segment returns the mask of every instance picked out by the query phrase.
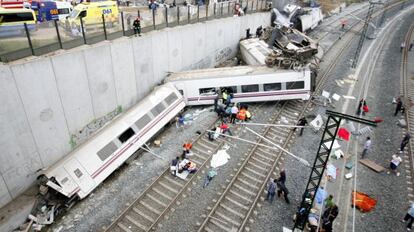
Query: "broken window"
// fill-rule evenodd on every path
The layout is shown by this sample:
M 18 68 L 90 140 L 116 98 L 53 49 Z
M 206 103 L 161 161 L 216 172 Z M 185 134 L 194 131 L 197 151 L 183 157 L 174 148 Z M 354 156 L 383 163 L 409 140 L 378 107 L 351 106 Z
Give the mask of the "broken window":
M 258 92 L 259 90 L 259 85 L 242 85 L 241 87 L 242 93 L 254 92 Z
M 203 88 L 199 89 L 200 96 L 201 95 L 211 95 L 216 94 L 216 88 L 212 87 L 208 88 Z
M 237 93 L 237 86 L 229 86 L 225 87 L 220 87 L 220 88 L 222 92 L 227 91 L 227 93 Z
M 304 89 L 304 81 L 298 81 L 296 82 L 286 82 L 286 89 Z
M 264 86 L 264 91 L 276 91 L 281 90 L 281 83 L 268 83 L 270 84 L 266 84 L 262 85 Z
M 121 143 L 125 143 L 127 141 L 135 134 L 134 130 L 131 128 L 129 128 L 123 132 L 119 137 L 118 135 L 118 138 Z

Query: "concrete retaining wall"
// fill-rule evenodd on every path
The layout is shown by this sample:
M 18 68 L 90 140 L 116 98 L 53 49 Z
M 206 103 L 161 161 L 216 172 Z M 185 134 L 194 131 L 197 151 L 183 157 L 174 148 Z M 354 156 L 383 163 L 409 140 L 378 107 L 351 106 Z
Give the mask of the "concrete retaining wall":
M 211 67 L 235 55 L 239 39 L 245 35 L 245 29 L 250 28 L 254 32 L 259 25 L 267 26 L 270 22 L 268 13 L 258 13 L 242 17 L 228 18 L 150 32 L 140 37 L 124 38 L 75 49 L 51 56 L 19 61 L 6 65 L 0 65 L 0 145 L 1 149 L 0 158 L 0 207 L 5 205 L 24 191 L 35 181 L 37 170 L 51 165 L 60 159 L 118 114 L 134 105 L 165 77 L 166 72 Z

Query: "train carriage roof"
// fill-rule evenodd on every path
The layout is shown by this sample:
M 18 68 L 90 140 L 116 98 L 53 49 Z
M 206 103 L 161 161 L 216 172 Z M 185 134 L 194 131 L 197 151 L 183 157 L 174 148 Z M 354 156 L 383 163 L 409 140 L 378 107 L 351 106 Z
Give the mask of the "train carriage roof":
M 186 71 L 169 73 L 167 77 L 165 78 L 165 82 L 172 82 L 182 80 L 204 79 L 215 78 L 220 78 L 220 77 L 224 78 L 228 77 L 241 76 L 262 74 L 281 73 L 287 73 L 298 72 L 294 70 L 280 69 L 270 68 L 266 66 L 237 66 L 235 67 L 214 68 L 206 69 L 202 69 L 190 71 Z

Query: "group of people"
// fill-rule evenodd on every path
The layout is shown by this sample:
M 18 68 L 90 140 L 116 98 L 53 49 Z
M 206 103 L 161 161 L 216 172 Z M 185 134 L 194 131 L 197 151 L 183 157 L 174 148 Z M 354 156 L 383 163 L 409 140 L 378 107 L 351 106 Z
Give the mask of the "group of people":
M 283 196 L 287 204 L 290 204 L 288 197 L 289 192 L 285 184 L 286 180 L 286 173 L 284 169 L 282 167 L 281 170 L 277 179 L 271 180 L 269 182 L 267 188 L 267 196 L 266 200 L 267 200 L 272 203 L 275 195 L 277 191 L 277 196 L 279 197 Z
M 172 174 L 176 177 L 177 173 L 182 173 L 183 171 L 187 171 L 190 173 L 194 173 L 198 170 L 195 163 L 190 161 L 189 158 L 192 154 L 191 150 L 192 148 L 192 143 L 188 142 L 184 144 L 183 145 L 183 151 L 180 158 L 178 155 L 176 158 L 171 161 L 171 165 L 170 169 Z
M 389 167 L 387 174 L 394 173 L 396 176 L 400 176 L 400 172 L 397 171 L 398 166 L 403 162 L 401 155 L 404 151 L 405 148 L 408 144 L 411 137 L 410 133 L 408 131 L 404 136 L 400 144 L 399 151 L 391 156 Z M 407 231 L 411 231 L 411 229 L 414 219 L 414 202 L 402 221 L 403 222 L 408 222 L 407 227 Z M 397 97 L 393 103 L 395 103 L 396 107 L 394 112 L 394 116 L 397 116 L 400 112 L 404 114 L 405 108 L 401 97 Z M 369 110 L 365 99 L 361 99 L 358 106 L 357 113 L 355 114 L 359 115 L 362 113 L 364 116 Z M 368 136 L 365 141 L 361 157 L 364 159 L 371 147 L 372 142 L 370 137 Z M 401 51 L 405 48 L 405 44 L 401 44 Z M 412 45 L 411 45 L 409 50 L 411 50 Z
M 333 195 L 329 195 L 327 198 L 327 193 L 322 185 L 320 186 L 316 192 L 315 201 L 314 202 L 314 206 L 311 210 L 310 214 L 308 216 L 308 225 L 310 232 L 314 232 L 318 231 L 318 228 L 323 229 L 321 231 L 329 232 L 333 231 L 333 223 L 339 213 L 339 207 L 335 204 Z M 307 198 L 311 197 L 315 192 L 310 192 L 312 193 L 306 194 Z M 317 211 L 321 210 L 322 214 Z
M 238 120 L 244 122 L 250 120 L 252 117 L 252 115 L 248 109 L 248 105 L 244 103 L 231 103 L 233 98 L 233 93 L 229 93 L 225 89 L 223 92 L 222 90 L 221 99 L 218 95 L 214 102 L 214 109 L 220 119 L 224 122 L 229 122 L 233 124 L 235 124 L 237 119 Z

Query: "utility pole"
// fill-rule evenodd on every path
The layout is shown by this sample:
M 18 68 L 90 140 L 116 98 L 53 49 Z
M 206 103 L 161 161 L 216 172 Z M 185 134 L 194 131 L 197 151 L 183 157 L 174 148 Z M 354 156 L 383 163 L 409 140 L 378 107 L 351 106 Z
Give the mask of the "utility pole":
M 328 117 L 326 124 L 319 147 L 305 191 L 302 197 L 302 201 L 297 213 L 296 214 L 296 218 L 294 226 L 292 230 L 294 232 L 295 228 L 303 230 L 308 219 L 309 213 L 313 205 L 315 197 L 321 181 L 334 143 L 340 124 L 343 119 L 350 121 L 359 123 L 371 126 L 376 127 L 376 122 L 364 119 L 357 117 L 336 112 L 327 110 L 326 113 Z
M 365 39 L 368 28 L 369 25 L 371 20 L 373 11 L 374 11 L 375 5 L 380 4 L 383 2 L 371 0 L 369 2 L 369 8 L 366 17 L 365 21 L 358 44 L 354 57 L 352 64 L 352 68 L 354 68 L 357 66 L 359 58 Z

